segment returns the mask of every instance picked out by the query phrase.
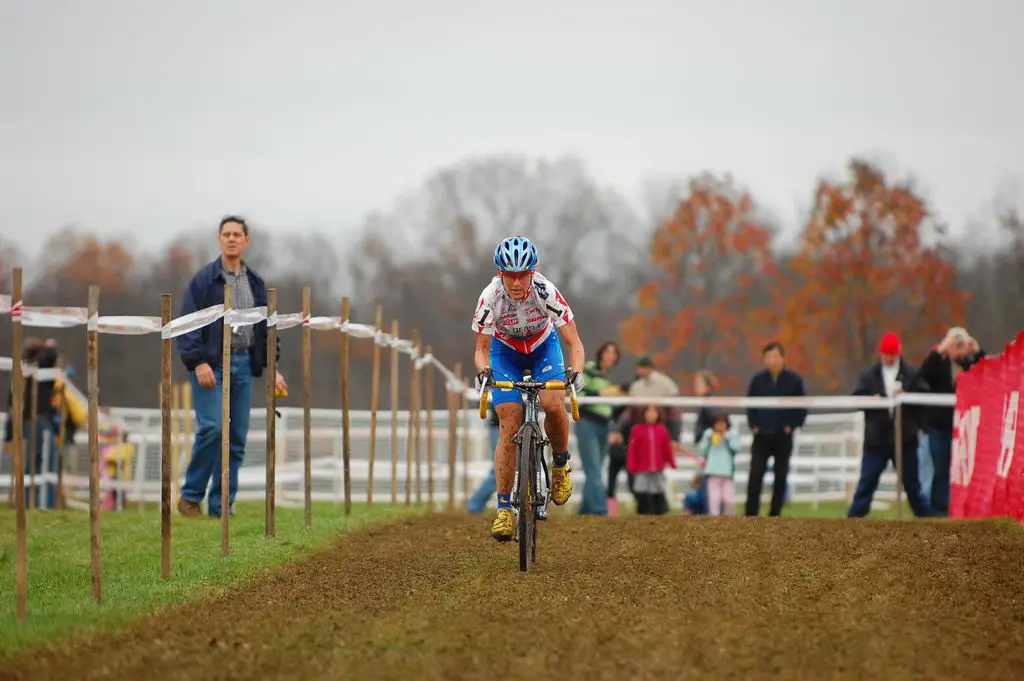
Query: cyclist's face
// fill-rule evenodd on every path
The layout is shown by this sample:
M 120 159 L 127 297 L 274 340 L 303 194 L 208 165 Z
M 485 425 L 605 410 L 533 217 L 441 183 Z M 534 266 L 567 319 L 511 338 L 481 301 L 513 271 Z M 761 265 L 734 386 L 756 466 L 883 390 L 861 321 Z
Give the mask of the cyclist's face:
M 525 298 L 532 283 L 533 271 L 525 272 L 499 272 L 505 289 L 514 299 L 521 299 Z

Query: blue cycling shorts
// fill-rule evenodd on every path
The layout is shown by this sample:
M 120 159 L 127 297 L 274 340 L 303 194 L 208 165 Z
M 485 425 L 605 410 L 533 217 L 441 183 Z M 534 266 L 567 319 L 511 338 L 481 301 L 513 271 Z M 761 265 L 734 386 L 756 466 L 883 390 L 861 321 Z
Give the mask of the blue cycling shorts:
M 494 380 L 522 380 L 525 372 L 529 368 L 532 381 L 565 380 L 566 369 L 557 332 L 552 331 L 548 338 L 530 354 L 523 354 L 509 347 L 497 339 L 492 339 L 490 346 L 490 364 Z M 522 396 L 517 389 L 491 389 L 489 397 L 495 406 L 507 403 L 522 403 Z

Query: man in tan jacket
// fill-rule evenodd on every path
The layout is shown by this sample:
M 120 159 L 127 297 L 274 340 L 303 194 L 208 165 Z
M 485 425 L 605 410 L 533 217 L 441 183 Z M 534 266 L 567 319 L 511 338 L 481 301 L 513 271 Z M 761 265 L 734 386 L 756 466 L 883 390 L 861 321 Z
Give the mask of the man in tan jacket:
M 679 388 L 676 382 L 667 375 L 656 369 L 652 358 L 648 355 L 643 355 L 638 360 L 636 366 L 637 379 L 629 386 L 629 395 L 635 397 L 651 397 L 655 398 L 679 396 Z M 666 425 L 673 440 L 678 441 L 680 436 L 681 428 L 681 413 L 678 407 L 665 407 L 666 419 Z

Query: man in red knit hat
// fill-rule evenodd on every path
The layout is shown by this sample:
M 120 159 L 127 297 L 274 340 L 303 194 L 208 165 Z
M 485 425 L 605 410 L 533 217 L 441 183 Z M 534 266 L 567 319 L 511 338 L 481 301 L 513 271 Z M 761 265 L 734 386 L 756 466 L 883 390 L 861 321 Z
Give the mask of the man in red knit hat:
M 859 481 L 847 517 L 862 517 L 868 514 L 880 477 L 891 460 L 895 468 L 895 423 L 893 410 L 872 408 L 865 410 L 863 454 Z M 853 394 L 861 396 L 894 397 L 903 391 L 922 392 L 927 390 L 915 370 L 903 360 L 900 338 L 894 333 L 885 333 L 878 345 L 879 361 L 862 373 Z M 919 408 L 904 403 L 901 426 L 902 452 L 902 483 L 912 510 L 917 517 L 929 516 L 929 507 L 921 491 L 918 469 L 917 451 Z

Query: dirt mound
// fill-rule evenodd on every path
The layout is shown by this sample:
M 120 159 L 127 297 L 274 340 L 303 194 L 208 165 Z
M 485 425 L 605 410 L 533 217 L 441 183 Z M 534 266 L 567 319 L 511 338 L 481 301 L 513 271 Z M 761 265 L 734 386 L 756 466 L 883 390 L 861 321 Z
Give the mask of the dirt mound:
M 714 678 L 945 679 L 1024 678 L 1024 534 L 1019 527 L 989 524 L 672 517 L 579 518 L 560 516 L 541 525 L 537 564 L 529 574 L 518 573 L 516 544 L 498 545 L 487 538 L 488 519 L 434 515 L 364 529 L 314 558 L 278 569 L 237 592 L 147 618 L 116 634 L 90 635 L 21 656 L 0 673 L 0 678 L 45 679 L 236 679 L 661 679 Z

